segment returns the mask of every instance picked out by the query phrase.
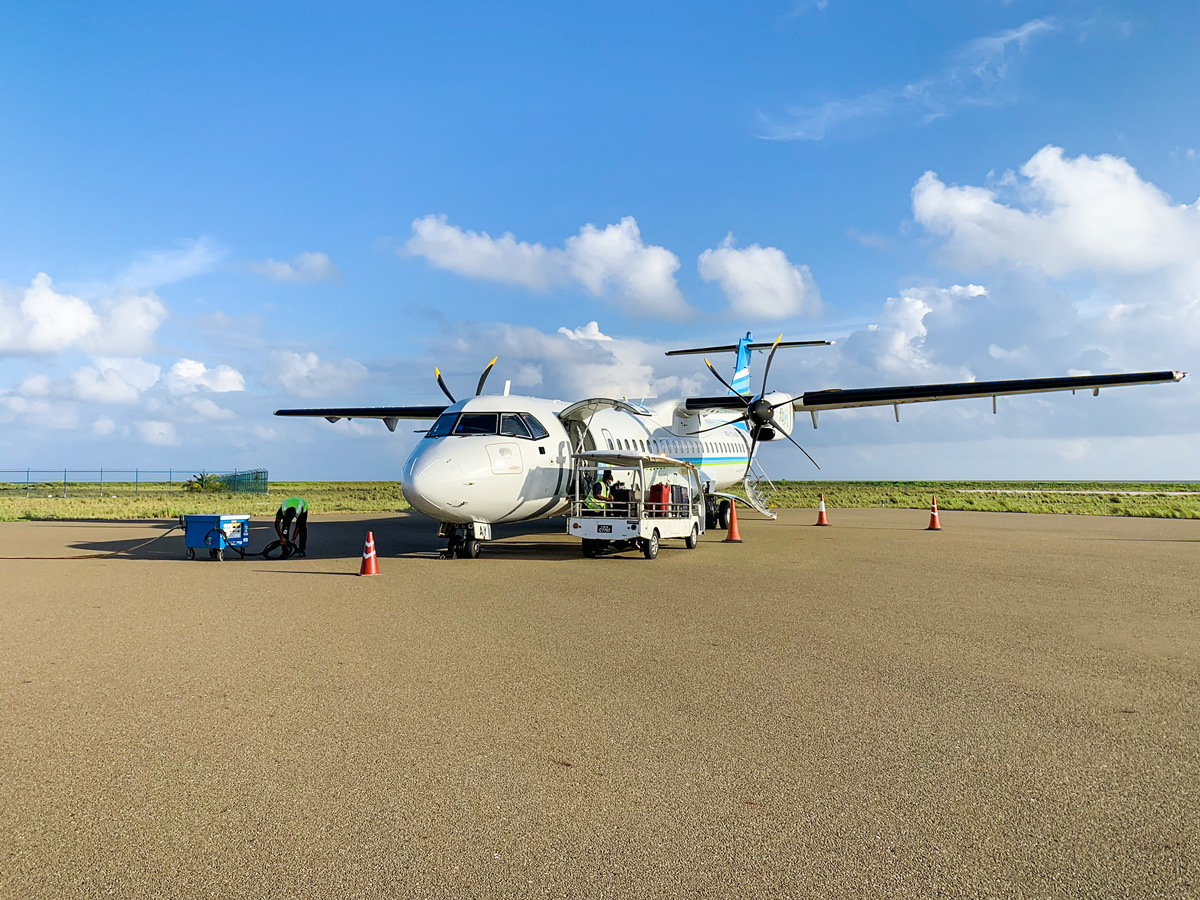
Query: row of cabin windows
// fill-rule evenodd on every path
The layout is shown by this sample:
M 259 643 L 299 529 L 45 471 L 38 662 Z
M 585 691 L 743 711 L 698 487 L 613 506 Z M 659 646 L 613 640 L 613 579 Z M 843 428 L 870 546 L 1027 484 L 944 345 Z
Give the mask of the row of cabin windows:
M 533 440 L 540 440 L 548 437 L 549 433 L 536 417 L 528 413 L 449 412 L 441 414 L 427 433 L 425 437 L 434 438 L 450 435 L 496 435 Z
M 614 439 L 608 438 L 607 442 L 609 450 L 624 450 L 656 453 L 695 454 L 717 454 L 722 453 L 737 454 L 746 452 L 744 446 L 730 442 L 712 441 L 652 439 L 649 441 L 638 439 Z

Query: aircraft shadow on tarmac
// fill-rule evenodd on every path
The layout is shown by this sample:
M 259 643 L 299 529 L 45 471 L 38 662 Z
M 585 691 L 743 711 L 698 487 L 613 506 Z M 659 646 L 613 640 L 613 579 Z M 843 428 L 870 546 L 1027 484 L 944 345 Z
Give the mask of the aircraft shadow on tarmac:
M 437 524 L 424 517 L 409 513 L 381 513 L 378 520 L 359 516 L 351 520 L 317 517 L 309 524 L 307 560 L 361 558 L 367 532 L 373 533 L 378 558 L 437 558 L 446 542 L 436 534 Z M 82 555 L 113 554 L 114 559 L 159 560 L 185 560 L 186 554 L 183 531 L 176 523 L 159 520 L 94 522 L 97 527 L 112 528 L 117 535 L 131 526 L 138 528 L 137 536 L 71 542 L 68 546 Z M 484 544 L 481 558 L 557 561 L 575 560 L 581 556 L 579 543 L 563 536 L 564 518 L 557 518 L 494 528 L 495 539 Z M 251 522 L 245 560 L 261 560 L 261 550 L 277 538 L 272 522 L 265 519 Z M 294 557 L 287 560 L 273 560 L 282 572 L 301 573 L 304 559 Z M 241 556 L 234 550 L 226 550 L 225 562 L 240 562 Z M 196 550 L 196 562 L 209 561 L 207 550 L 201 548 Z M 156 537 L 147 535 L 146 529 L 158 527 L 162 532 Z M 79 528 L 80 522 L 62 522 L 64 526 Z

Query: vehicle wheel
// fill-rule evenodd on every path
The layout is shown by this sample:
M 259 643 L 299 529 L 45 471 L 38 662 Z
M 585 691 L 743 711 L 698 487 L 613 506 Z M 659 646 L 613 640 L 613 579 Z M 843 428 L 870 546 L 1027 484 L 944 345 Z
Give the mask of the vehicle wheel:
M 596 541 L 589 539 L 582 539 L 582 553 L 585 558 L 596 558 L 597 554 Z
M 646 559 L 655 559 L 658 553 L 660 536 L 658 530 L 654 529 L 650 538 L 645 541 L 643 545 L 643 554 Z
M 474 559 L 479 557 L 481 546 L 481 542 L 474 539 L 468 539 L 463 545 L 459 555 L 463 558 Z
M 186 556 L 188 560 L 195 560 L 195 552 L 194 548 L 187 548 L 186 552 Z
M 718 525 L 721 530 L 727 530 L 730 526 L 731 510 L 731 503 L 728 499 L 724 499 L 719 503 L 718 516 Z
M 218 551 L 214 548 L 209 548 L 209 559 L 215 559 Z
M 222 562 L 224 561 L 224 549 L 217 549 L 215 552 L 215 557 L 217 561 Z
M 690 535 L 685 540 L 685 545 L 687 549 L 691 550 L 696 548 L 698 544 L 698 527 L 694 525 Z

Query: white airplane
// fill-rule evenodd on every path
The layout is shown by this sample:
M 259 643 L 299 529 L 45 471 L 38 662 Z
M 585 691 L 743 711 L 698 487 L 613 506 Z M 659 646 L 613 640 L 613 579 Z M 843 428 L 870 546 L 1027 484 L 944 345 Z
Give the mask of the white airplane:
M 435 367 L 436 381 L 449 400 L 449 405 L 280 409 L 274 415 L 339 419 L 375 418 L 394 432 L 401 418 L 434 420 L 405 463 L 401 474 L 402 494 L 415 509 L 440 522 L 439 535 L 449 539 L 445 557 L 475 558 L 494 524 L 524 522 L 564 513 L 575 489 L 571 479 L 577 454 L 600 449 L 689 461 L 700 470 L 708 526 L 727 528 L 732 496 L 722 491 L 741 482 L 752 506 L 773 517 L 755 492 L 752 471 L 759 442 L 787 439 L 808 455 L 792 436 L 795 413 L 808 413 L 815 429 L 820 411 L 867 406 L 893 406 L 899 422 L 899 404 L 965 398 L 993 398 L 1004 395 L 1087 389 L 1097 396 L 1101 388 L 1181 381 L 1186 373 L 1169 371 L 810 391 L 797 395 L 766 389 L 770 366 L 778 348 L 831 344 L 819 341 L 753 343 L 749 334 L 735 345 L 675 350 L 666 355 L 737 352 L 733 382 L 726 381 L 706 358 L 705 365 L 728 390 L 727 395 L 662 399 L 641 403 L 598 397 L 569 402 L 508 394 L 483 395 L 483 387 L 496 359 L 485 368 L 473 397 L 456 401 Z M 751 393 L 749 367 L 751 351 L 770 349 L 758 394 Z

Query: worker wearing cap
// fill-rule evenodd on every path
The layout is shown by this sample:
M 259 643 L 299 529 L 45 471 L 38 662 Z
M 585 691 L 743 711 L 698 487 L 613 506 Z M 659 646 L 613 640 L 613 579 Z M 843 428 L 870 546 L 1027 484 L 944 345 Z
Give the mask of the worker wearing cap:
M 309 505 L 302 497 L 288 497 L 281 505 L 275 517 L 275 528 L 281 542 L 287 543 L 293 520 L 295 521 L 295 536 L 296 540 L 292 542 L 297 546 L 298 556 L 306 557 L 307 526 Z

